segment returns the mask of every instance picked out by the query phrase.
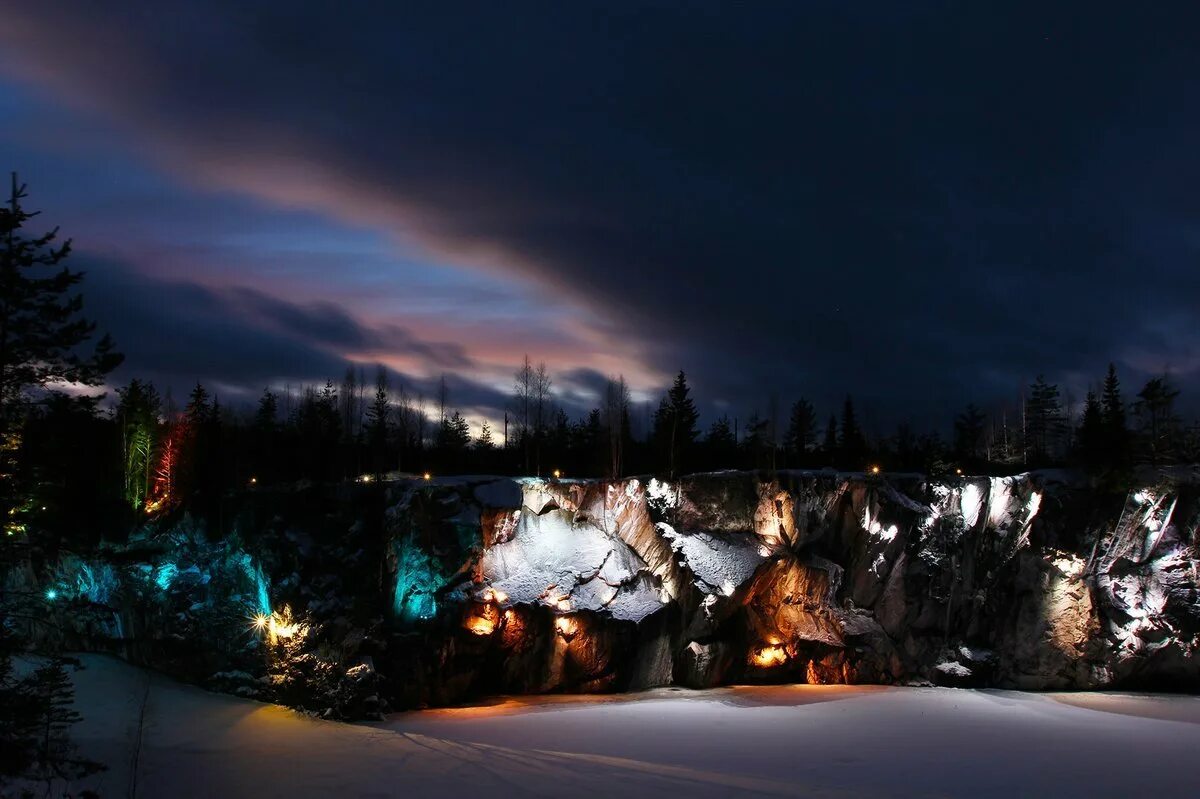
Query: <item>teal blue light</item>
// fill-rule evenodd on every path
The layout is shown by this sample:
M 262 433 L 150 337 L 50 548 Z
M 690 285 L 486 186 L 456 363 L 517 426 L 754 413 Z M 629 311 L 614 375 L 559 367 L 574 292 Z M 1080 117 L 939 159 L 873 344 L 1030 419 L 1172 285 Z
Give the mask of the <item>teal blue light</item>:
M 57 590 L 53 588 L 47 590 L 45 595 L 47 600 L 53 601 L 57 598 L 58 594 Z
M 82 563 L 73 579 L 74 594 L 79 597 L 86 597 L 91 603 L 108 605 L 119 588 L 120 580 L 118 573 L 109 564 L 98 564 L 94 566 L 88 563 Z
M 269 616 L 272 612 L 267 581 L 260 562 L 255 564 L 250 576 L 254 583 L 256 601 L 259 614 Z
M 175 563 L 168 562 L 160 565 L 155 572 L 154 581 L 159 588 L 164 591 L 168 590 L 178 574 L 178 568 Z
M 397 577 L 393 601 L 394 612 L 403 620 L 410 622 L 432 618 L 437 612 L 436 592 L 445 584 L 446 576 L 442 574 L 432 557 L 413 541 L 414 536 L 410 535 L 396 543 Z

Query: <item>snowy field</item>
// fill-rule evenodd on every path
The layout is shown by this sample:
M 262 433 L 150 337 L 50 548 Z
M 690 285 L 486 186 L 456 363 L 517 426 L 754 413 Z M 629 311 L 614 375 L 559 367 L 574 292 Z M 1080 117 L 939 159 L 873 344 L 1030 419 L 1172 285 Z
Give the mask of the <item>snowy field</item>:
M 397 714 L 379 725 L 350 725 L 314 720 L 282 708 L 202 691 L 103 657 L 85 656 L 86 670 L 75 674 L 78 706 L 85 718 L 74 733 L 84 754 L 107 763 L 110 769 L 88 782 L 102 796 L 173 797 L 316 797 L 525 796 L 652 797 L 789 796 L 840 797 L 1193 796 L 1200 746 L 1200 697 L 1102 694 L 1026 694 L 1002 691 L 828 686 L 751 687 L 695 692 L 670 689 L 625 696 L 521 698 L 476 707 Z

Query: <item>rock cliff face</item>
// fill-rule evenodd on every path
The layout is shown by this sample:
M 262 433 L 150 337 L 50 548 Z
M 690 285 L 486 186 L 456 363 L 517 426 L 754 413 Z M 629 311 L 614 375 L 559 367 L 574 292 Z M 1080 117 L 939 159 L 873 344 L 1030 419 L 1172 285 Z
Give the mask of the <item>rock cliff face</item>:
M 931 482 L 920 477 L 787 473 L 771 477 L 725 472 L 685 478 L 676 483 L 635 479 L 613 482 L 514 480 L 411 486 L 390 510 L 398 626 L 426 630 L 416 691 L 425 701 L 452 701 L 470 693 L 621 690 L 676 683 L 700 687 L 732 682 L 912 682 L 1039 689 L 1132 686 L 1196 689 L 1200 684 L 1196 489 L 1190 486 L 1145 488 L 1109 501 L 1055 473 Z M 404 579 L 408 564 L 433 554 L 451 561 L 423 582 Z M 424 550 L 413 532 L 438 529 Z M 433 541 L 471 543 L 451 554 Z M 402 611 L 413 607 L 432 609 L 425 620 Z
M 268 698 L 340 717 L 375 715 L 389 707 L 455 703 L 494 693 L 631 690 L 670 684 L 703 687 L 735 682 L 908 683 L 1037 689 L 1127 687 L 1200 691 L 1200 493 L 1194 480 L 1177 480 L 1112 496 L 1061 472 L 935 481 L 917 475 L 800 473 L 695 475 L 678 480 L 565 481 L 470 478 L 251 492 L 229 500 L 226 531 L 219 534 L 184 515 L 155 521 L 122 544 L 6 574 L 7 595 L 32 597 L 36 606 L 22 617 L 50 621 L 39 629 L 65 647 L 110 650 L 219 689 Z

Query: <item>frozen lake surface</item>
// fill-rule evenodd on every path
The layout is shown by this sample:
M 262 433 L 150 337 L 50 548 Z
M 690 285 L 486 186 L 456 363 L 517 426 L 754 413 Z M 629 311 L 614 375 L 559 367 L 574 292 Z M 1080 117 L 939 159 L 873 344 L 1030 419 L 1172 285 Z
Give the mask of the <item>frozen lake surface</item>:
M 395 714 L 384 724 L 350 725 L 316 720 L 279 707 L 206 692 L 104 657 L 84 656 L 87 669 L 75 674 L 79 710 L 86 716 L 74 733 L 84 754 L 108 763 L 109 770 L 87 782 L 104 796 L 172 797 L 308 797 L 467 796 L 640 797 L 644 796 L 979 797 L 1051 796 L 1055 797 L 1193 796 L 1200 745 L 1200 697 L 1090 693 L 1050 694 L 942 689 L 829 686 L 739 687 L 698 692 L 673 689 L 604 697 L 521 697 L 476 707 Z

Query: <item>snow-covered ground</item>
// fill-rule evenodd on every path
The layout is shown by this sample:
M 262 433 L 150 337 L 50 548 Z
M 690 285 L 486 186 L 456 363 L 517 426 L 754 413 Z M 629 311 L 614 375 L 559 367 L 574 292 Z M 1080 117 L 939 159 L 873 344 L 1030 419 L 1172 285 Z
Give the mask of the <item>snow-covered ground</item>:
M 398 714 L 380 725 L 349 725 L 315 720 L 282 708 L 202 691 L 103 657 L 84 656 L 88 669 L 76 674 L 78 708 L 86 717 L 74 732 L 84 754 L 108 763 L 110 770 L 88 781 L 103 796 L 141 797 L 464 796 L 636 797 L 651 796 L 979 797 L 1049 796 L 1112 797 L 1193 795 L 1200 742 L 1200 697 L 1097 694 L 1027 694 L 1001 691 L 829 686 L 743 687 L 697 692 L 670 689 L 621 696 L 520 698 L 474 707 Z

